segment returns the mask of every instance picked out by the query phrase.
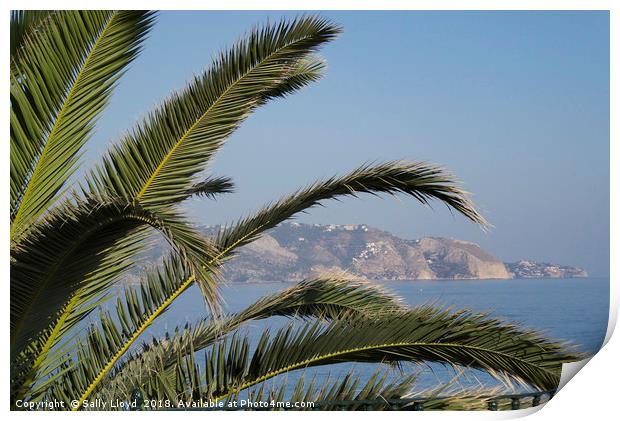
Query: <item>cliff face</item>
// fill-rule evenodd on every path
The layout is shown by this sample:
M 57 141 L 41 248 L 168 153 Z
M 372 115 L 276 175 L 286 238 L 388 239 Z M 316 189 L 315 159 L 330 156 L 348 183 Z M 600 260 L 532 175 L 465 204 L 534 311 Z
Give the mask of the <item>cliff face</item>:
M 291 223 L 278 226 L 256 243 L 242 249 L 236 259 L 228 263 L 224 271 L 226 277 L 233 281 L 267 281 L 298 280 L 327 271 L 346 270 L 355 275 L 377 280 L 452 279 L 508 279 L 512 277 L 503 263 L 483 250 L 476 244 L 452 239 L 438 238 L 424 238 L 420 240 L 404 240 L 389 233 L 362 225 L 310 225 Z
M 507 279 L 512 277 L 503 262 L 481 249 L 477 244 L 458 240 L 441 238 L 423 238 L 417 242 L 418 245 L 425 257 L 431 268 L 440 278 L 449 279 L 475 278 L 476 279 Z

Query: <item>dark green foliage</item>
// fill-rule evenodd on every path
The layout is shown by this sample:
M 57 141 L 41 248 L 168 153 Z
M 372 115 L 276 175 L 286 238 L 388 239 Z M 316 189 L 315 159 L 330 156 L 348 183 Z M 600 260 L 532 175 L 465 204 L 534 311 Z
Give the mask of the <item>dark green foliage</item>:
M 40 30 L 45 21 L 53 12 L 41 10 L 25 11 L 13 10 L 15 11 L 11 11 L 10 30 L 10 52 L 11 58 L 16 58 L 18 49 L 22 47 L 26 39 L 32 36 L 32 34 Z

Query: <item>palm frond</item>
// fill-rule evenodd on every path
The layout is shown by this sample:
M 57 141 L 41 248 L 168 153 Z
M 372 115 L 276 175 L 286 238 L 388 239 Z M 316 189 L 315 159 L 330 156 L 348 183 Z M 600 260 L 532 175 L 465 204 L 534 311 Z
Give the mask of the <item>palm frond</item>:
M 270 89 L 265 91 L 261 96 L 260 105 L 273 99 L 285 97 L 308 85 L 321 79 L 326 68 L 326 64 L 324 60 L 317 56 L 309 55 L 295 62 L 290 71 L 283 80 Z
M 341 177 L 333 177 L 327 180 L 315 183 L 272 204 L 265 206 L 253 216 L 245 218 L 222 230 L 215 241 L 220 249 L 229 248 L 232 244 L 236 244 L 235 248 L 242 246 L 254 240 L 263 232 L 294 216 L 326 200 L 349 196 L 357 197 L 360 193 L 376 194 L 381 193 L 395 194 L 402 193 L 410 195 L 424 205 L 428 205 L 432 199 L 438 200 L 475 223 L 484 227 L 488 225 L 468 197 L 467 193 L 460 188 L 456 179 L 441 168 L 427 163 L 412 163 L 396 161 L 375 165 L 364 165 Z M 238 241 L 242 237 L 246 240 Z M 249 231 L 254 233 L 248 236 Z
M 323 380 L 319 385 L 314 377 L 308 382 L 305 372 L 292 386 L 287 380 L 275 383 L 270 388 L 263 383 L 258 387 L 248 390 L 247 400 L 251 402 L 282 402 L 311 404 L 306 407 L 294 408 L 292 410 L 361 410 L 368 409 L 375 410 L 390 409 L 390 401 L 401 399 L 410 393 L 416 382 L 418 376 L 412 373 L 397 381 L 390 380 L 390 371 L 379 368 L 364 382 L 352 370 L 340 378 Z M 278 407 L 273 407 L 268 410 L 278 410 Z M 286 392 L 292 387 L 292 392 Z
M 305 403 L 306 406 L 283 406 L 286 410 L 346 410 L 351 411 L 364 410 L 485 410 L 488 406 L 488 397 L 498 395 L 498 388 L 474 387 L 454 387 L 450 385 L 435 387 L 419 387 L 417 373 L 408 374 L 398 373 L 379 367 L 365 382 L 352 369 L 341 378 L 337 377 L 333 380 L 327 379 L 317 383 L 315 377 L 308 382 L 306 378 L 307 373 L 303 373 L 292 386 L 287 380 L 273 381 L 271 388 L 266 386 L 266 382 L 248 390 L 247 401 L 254 402 Z M 279 410 L 278 405 L 266 409 Z M 286 392 L 292 387 L 292 392 Z
M 53 12 L 48 10 L 12 10 L 10 16 L 10 51 L 11 61 L 16 60 L 17 51 L 22 47 L 26 39 L 33 36 L 32 33 L 41 30 L 42 24 Z
M 508 375 L 531 386 L 546 390 L 556 388 L 562 363 L 583 359 L 581 354 L 573 352 L 563 344 L 546 339 L 534 331 L 507 324 L 484 315 L 465 311 L 453 313 L 430 306 L 424 306 L 406 311 L 388 298 L 384 308 L 372 310 L 364 304 L 374 302 L 367 290 L 344 293 L 342 297 L 346 304 L 348 295 L 358 295 L 358 313 L 352 312 L 348 304 L 340 306 L 340 312 L 334 311 L 341 299 L 327 300 L 333 287 L 327 283 L 324 293 L 314 294 L 308 289 L 303 300 L 291 299 L 296 296 L 295 288 L 261 301 L 218 324 L 203 322 L 147 345 L 115 370 L 96 393 L 106 398 L 121 398 L 135 388 L 152 391 L 152 399 L 175 399 L 180 395 L 192 396 L 196 392 L 182 387 L 191 384 L 182 372 L 200 370 L 184 358 L 196 359 L 192 355 L 212 345 L 205 358 L 208 364 L 215 364 L 202 370 L 203 384 L 194 386 L 203 393 L 206 387 L 217 396 L 225 397 L 290 371 L 321 365 L 355 361 L 390 363 L 407 361 L 427 363 L 432 362 L 480 369 L 498 377 Z M 271 336 L 267 330 L 251 355 L 245 351 L 249 339 L 235 334 L 232 339 L 226 334 L 237 329 L 248 320 L 273 316 L 282 315 L 304 319 L 327 318 L 331 323 L 309 320 L 296 329 L 291 326 Z
M 299 61 L 336 36 L 340 29 L 321 18 L 303 17 L 289 22 L 284 20 L 279 24 L 256 29 L 231 49 L 220 55 L 209 70 L 197 77 L 181 92 L 173 94 L 160 108 L 150 113 L 143 123 L 124 138 L 121 143 L 113 148 L 93 173 L 92 182 L 100 190 L 140 201 L 146 206 L 157 206 L 177 201 L 184 196 L 193 183 L 193 176 L 203 170 L 209 159 L 220 147 L 226 139 L 255 108 L 269 98 L 281 96 L 310 82 L 314 78 L 301 75 Z
M 59 312 L 47 328 L 37 334 L 36 338 L 28 344 L 24 350 L 20 351 L 18 355 L 12 358 L 11 365 L 11 405 L 14 410 L 15 401 L 27 399 L 31 401 L 38 401 L 42 391 L 51 380 L 62 370 L 66 369 L 67 356 L 72 353 L 77 343 L 78 335 L 77 329 L 70 329 L 76 326 L 78 322 L 87 316 L 93 310 L 106 301 L 107 296 L 102 296 L 85 304 L 80 302 L 81 294 L 75 294 Z
M 201 350 L 249 321 L 277 316 L 331 320 L 352 313 L 362 314 L 369 318 L 386 312 L 401 311 L 405 308 L 400 299 L 377 286 L 355 278 L 341 276 L 306 281 L 282 291 L 265 297 L 238 313 L 217 320 L 204 320 L 195 325 L 176 332 L 172 337 L 168 336 L 144 345 L 144 348 L 110 370 L 110 375 L 100 380 L 100 387 L 96 389 L 97 396 L 105 395 L 112 400 L 111 391 L 128 393 L 137 386 L 141 387 L 150 382 L 163 382 L 174 377 L 171 369 L 179 357 Z M 126 326 L 133 326 L 131 332 L 143 331 L 166 307 L 187 283 L 173 271 L 163 271 L 155 278 L 151 277 L 139 287 L 134 287 L 125 293 L 125 306 L 138 309 L 134 311 L 125 310 L 123 306 L 117 305 L 117 313 L 111 318 L 122 322 L 106 327 L 106 331 L 120 331 Z M 87 361 L 97 360 L 97 356 L 83 358 Z M 143 319 L 148 316 L 149 323 Z
M 204 240 L 200 238 L 193 238 L 194 233 L 183 224 L 178 227 L 173 226 L 174 230 L 167 229 L 169 238 L 176 238 L 177 242 L 171 241 L 172 246 L 176 245 L 181 234 L 185 237 L 181 247 L 175 247 L 176 253 L 169 257 L 173 263 L 164 264 L 164 272 L 158 272 L 157 279 L 161 277 L 169 282 L 160 282 L 156 285 L 147 286 L 154 277 L 147 276 L 146 290 L 141 291 L 140 296 L 142 300 L 129 305 L 144 306 L 144 311 L 140 314 L 143 318 L 133 318 L 135 326 L 134 333 L 122 343 L 120 348 L 114 355 L 103 354 L 103 359 L 107 361 L 90 380 L 84 393 L 85 397 L 89 395 L 119 359 L 129 348 L 152 322 L 163 313 L 174 300 L 188 288 L 196 282 L 202 290 L 203 297 L 207 297 L 206 291 L 214 297 L 211 301 L 207 300 L 207 304 L 211 306 L 212 316 L 219 316 L 219 297 L 218 293 L 217 268 L 220 257 L 225 251 L 212 258 L 210 253 L 204 250 L 198 255 L 195 254 L 201 249 L 188 240 Z M 191 268 L 191 276 L 180 270 L 173 277 L 173 272 L 165 268 L 178 265 L 174 262 L 175 256 L 180 257 L 182 262 Z M 107 329 L 107 333 L 112 332 L 112 324 L 115 320 L 108 318 L 102 320 L 102 327 Z M 63 372 L 68 370 L 73 366 L 69 360 L 61 366 Z M 172 285 L 172 289 L 166 290 L 162 293 L 160 288 L 167 288 Z M 85 375 L 92 374 L 92 369 L 87 365 L 86 369 L 91 369 Z M 88 382 L 88 377 L 82 377 L 81 382 Z M 160 210 L 159 214 L 172 211 L 168 210 Z M 122 309 L 117 309 L 117 315 L 121 315 Z M 74 372 L 70 370 L 69 375 L 75 376 Z M 119 326 L 119 331 L 125 328 L 125 326 Z M 208 250 L 213 249 L 207 242 Z M 164 225 L 159 223 L 160 231 Z M 95 307 L 89 306 L 89 311 Z M 104 340 L 106 335 L 100 335 Z M 104 324 L 105 320 L 111 324 Z M 61 372 L 54 375 L 61 376 Z M 133 202 L 131 206 L 137 206 Z M 95 357 L 94 362 L 99 360 Z M 117 335 L 114 339 L 118 339 Z
M 41 220 L 19 244 L 14 245 L 11 251 L 11 351 L 15 354 L 24 348 L 37 334 L 56 322 L 59 313 L 75 296 L 79 297 L 78 303 L 87 305 L 89 301 L 108 288 L 118 276 L 130 267 L 144 237 L 138 230 L 146 226 L 161 233 L 184 261 L 190 262 L 197 276 L 202 274 L 215 253 L 213 246 L 185 223 L 181 217 L 170 211 L 156 213 L 118 199 L 100 199 L 92 198 L 88 200 L 77 199 L 66 202 Z M 65 328 L 58 332 L 60 337 L 64 331 L 82 319 L 85 313 L 76 311 L 74 305 L 72 315 L 64 318 Z M 213 306 L 218 304 L 217 291 L 213 285 L 212 296 Z M 210 289 L 205 280 L 205 289 Z
M 559 381 L 562 363 L 579 360 L 583 355 L 571 352 L 562 344 L 551 341 L 532 331 L 515 327 L 484 315 L 463 311 L 455 313 L 427 306 L 397 314 L 388 314 L 375 318 L 354 317 L 333 321 L 327 325 L 314 321 L 306 322 L 296 327 L 292 325 L 279 330 L 273 335 L 266 329 L 254 350 L 250 353 L 249 337 L 236 334 L 214 344 L 205 356 L 204 385 L 213 399 L 226 399 L 244 390 L 288 372 L 318 366 L 347 362 L 390 363 L 397 362 L 436 363 L 466 367 L 505 374 L 536 388 L 547 390 L 556 388 Z M 174 367 L 177 372 L 182 368 L 178 364 Z
M 144 282 L 137 287 L 126 287 L 124 293 L 118 298 L 113 313 L 104 310 L 99 313 L 99 322 L 91 324 L 85 337 L 78 341 L 77 353 L 73 358 L 65 359 L 63 369 L 58 370 L 47 378 L 43 388 L 37 386 L 32 393 L 38 396 L 45 396 L 45 393 L 54 393 L 54 396 L 81 400 L 86 399 L 141 334 L 167 309 L 169 304 L 192 284 L 195 278 L 190 267 L 173 254 L 168 256 L 157 270 L 148 271 Z M 50 384 L 54 387 L 49 389 Z
M 231 178 L 227 177 L 209 177 L 201 182 L 195 184 L 186 191 L 184 195 L 176 198 L 174 202 L 179 202 L 193 197 L 200 196 L 208 198 L 215 198 L 218 194 L 232 193 L 234 190 L 234 185 Z
M 223 322 L 226 326 L 231 325 L 236 328 L 246 321 L 250 320 L 267 318 L 275 316 L 284 316 L 302 319 L 315 318 L 334 320 L 350 314 L 358 314 L 365 317 L 378 317 L 388 312 L 404 311 L 406 307 L 402 299 L 380 286 L 346 273 L 330 274 L 316 279 L 306 280 L 277 293 L 261 298 L 247 308 L 233 316 L 230 321 Z M 203 345 L 194 344 L 194 349 L 201 349 Z
M 10 173 L 11 219 L 11 240 L 15 239 L 21 232 L 29 228 L 36 218 L 53 204 L 64 184 L 76 168 L 80 150 L 89 137 L 97 117 L 106 105 L 114 85 L 126 67 L 136 56 L 153 20 L 153 13 L 138 11 L 115 12 L 111 11 L 59 11 L 49 16 L 45 23 L 45 30 L 31 31 L 23 42 L 11 71 L 10 99 L 11 103 L 10 118 L 11 168 Z

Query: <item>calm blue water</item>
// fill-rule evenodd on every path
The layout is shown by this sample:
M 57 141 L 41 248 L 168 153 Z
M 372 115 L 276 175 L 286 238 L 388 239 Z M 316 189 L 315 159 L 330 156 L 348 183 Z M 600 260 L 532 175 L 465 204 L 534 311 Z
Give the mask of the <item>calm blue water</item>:
M 384 282 L 384 286 L 401 296 L 412 306 L 432 302 L 441 305 L 487 312 L 507 320 L 520 322 L 524 326 L 537 329 L 554 338 L 571 341 L 581 350 L 588 353 L 595 353 L 601 346 L 606 333 L 609 310 L 609 278 L 590 278 L 586 279 L 531 279 L 499 280 L 420 281 Z M 147 335 L 159 336 L 164 330 L 205 317 L 204 306 L 198 288 L 192 288 L 184 293 L 160 319 L 149 330 Z M 229 312 L 240 310 L 262 296 L 281 290 L 291 285 L 286 283 L 270 283 L 266 284 L 234 284 L 224 287 L 223 292 L 226 302 L 226 308 Z M 443 384 L 455 376 L 453 371 L 437 364 L 420 370 L 420 384 L 424 387 Z M 377 367 L 369 364 L 340 364 L 336 366 L 308 370 L 310 375 L 324 378 L 329 374 L 339 374 L 352 369 L 362 377 L 367 377 Z M 289 322 L 283 317 L 249 323 L 245 329 L 254 340 L 265 327 L 276 328 Z M 469 385 L 479 381 L 488 384 L 493 382 L 486 375 L 476 372 L 474 377 L 466 372 L 461 377 L 460 384 Z M 299 374 L 292 374 L 292 379 L 296 378 Z

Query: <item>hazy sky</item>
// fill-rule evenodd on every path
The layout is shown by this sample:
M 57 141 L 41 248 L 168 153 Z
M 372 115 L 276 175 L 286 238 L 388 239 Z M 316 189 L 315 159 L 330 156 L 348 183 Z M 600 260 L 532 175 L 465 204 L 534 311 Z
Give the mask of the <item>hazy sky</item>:
M 226 223 L 315 179 L 347 171 L 364 162 L 395 159 L 424 160 L 444 165 L 461 179 L 495 229 L 486 234 L 459 216 L 453 217 L 442 205 L 427 210 L 409 198 L 370 197 L 333 202 L 299 217 L 298 221 L 312 223 L 366 223 L 404 237 L 448 236 L 477 242 L 504 261 L 526 258 L 583 266 L 594 275 L 608 275 L 609 269 L 609 16 L 604 12 L 321 12 L 344 27 L 344 34 L 322 51 L 330 66 L 325 79 L 286 99 L 271 103 L 254 114 L 229 141 L 210 168 L 214 174 L 234 177 L 238 194 L 223 196 L 219 202 L 201 200 L 190 203 L 191 214 L 202 223 Z M 295 13 L 265 12 L 162 12 L 143 53 L 123 79 L 100 123 L 86 158 L 88 163 L 171 91 L 182 87 L 191 77 L 209 65 L 215 53 L 232 44 L 252 25 Z

